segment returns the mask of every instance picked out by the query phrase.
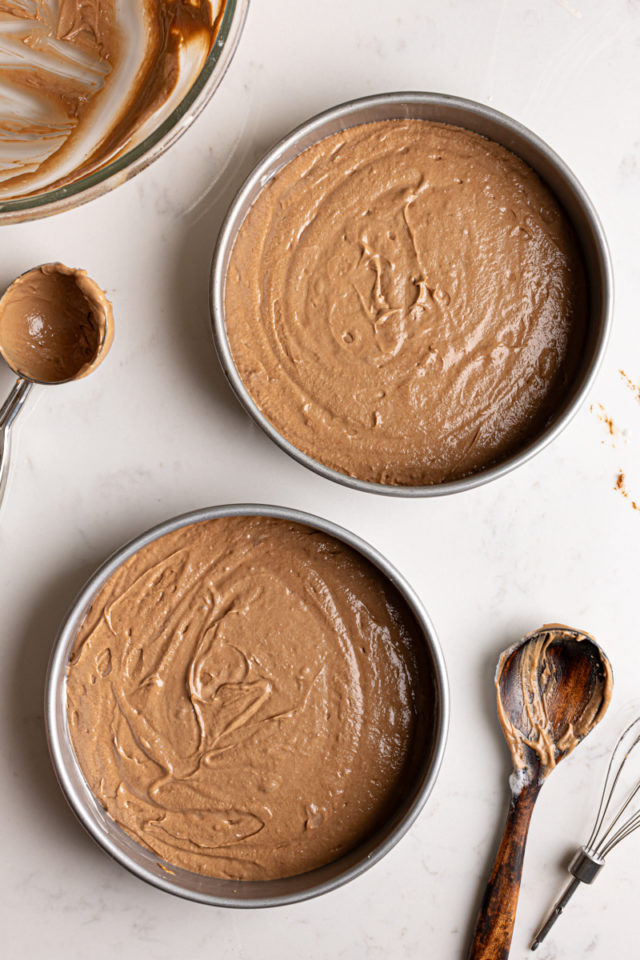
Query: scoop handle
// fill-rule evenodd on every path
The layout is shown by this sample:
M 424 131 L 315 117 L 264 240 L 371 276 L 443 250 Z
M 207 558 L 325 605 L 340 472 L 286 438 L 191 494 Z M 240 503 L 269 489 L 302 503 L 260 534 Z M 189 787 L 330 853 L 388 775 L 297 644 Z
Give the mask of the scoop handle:
M 526 842 L 532 813 L 540 788 L 539 783 L 525 785 L 518 794 L 512 794 L 502 840 L 496 856 L 488 884 L 481 904 L 472 942 L 468 955 L 468 960 L 507 960 L 509 955 L 518 900 Z
M 22 407 L 32 386 L 32 382 L 19 377 L 0 410 L 0 505 L 6 488 L 9 469 L 10 451 L 10 430 L 11 426 Z

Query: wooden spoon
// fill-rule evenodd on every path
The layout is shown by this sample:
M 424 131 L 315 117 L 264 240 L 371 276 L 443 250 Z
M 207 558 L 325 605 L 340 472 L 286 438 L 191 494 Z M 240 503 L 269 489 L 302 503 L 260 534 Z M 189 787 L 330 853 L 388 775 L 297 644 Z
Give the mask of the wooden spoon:
M 504 833 L 481 905 L 472 943 L 468 956 L 469 960 L 506 960 L 509 954 L 518 899 L 527 834 L 534 805 L 544 780 L 557 764 L 588 734 L 604 715 L 610 702 L 613 681 L 610 663 L 598 644 L 585 633 L 558 625 L 548 625 L 533 633 L 501 654 L 496 673 L 497 706 L 499 719 L 512 756 L 513 772 L 510 778 L 511 797 Z

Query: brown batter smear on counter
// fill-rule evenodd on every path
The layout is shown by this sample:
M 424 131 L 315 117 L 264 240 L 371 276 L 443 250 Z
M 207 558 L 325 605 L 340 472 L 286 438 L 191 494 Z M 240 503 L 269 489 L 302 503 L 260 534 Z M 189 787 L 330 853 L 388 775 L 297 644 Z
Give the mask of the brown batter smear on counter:
M 0 351 L 15 372 L 34 380 L 46 383 L 58 383 L 81 378 L 94 370 L 108 352 L 113 336 L 112 308 L 104 293 L 84 270 L 72 269 L 58 262 L 42 265 L 28 271 L 11 284 L 0 301 Z
M 626 480 L 624 472 L 620 470 L 617 475 L 614 490 L 620 492 L 623 497 L 630 500 L 626 486 Z M 640 510 L 640 506 L 635 500 L 631 500 L 631 504 L 634 510 Z
M 136 840 L 172 864 L 206 875 L 242 880 L 264 880 L 298 874 L 333 861 L 369 837 L 399 803 L 431 741 L 434 694 L 425 645 L 414 618 L 392 584 L 359 555 L 331 537 L 298 524 L 260 517 L 235 517 L 196 523 L 160 538 L 126 561 L 99 592 L 77 637 L 68 670 L 68 720 L 74 749 L 90 788 L 114 819 Z
M 621 368 L 619 372 L 624 382 L 635 395 L 636 399 L 640 402 L 640 386 L 633 381 Z
M 232 252 L 226 285 L 226 322 L 232 354 L 239 373 L 256 404 L 276 429 L 296 447 L 329 467 L 358 478 L 388 484 L 433 484 L 473 474 L 512 455 L 537 437 L 564 402 L 578 367 L 585 335 L 587 304 L 584 270 L 573 230 L 554 196 L 526 164 L 498 144 L 458 127 L 417 120 L 392 120 L 357 126 L 320 141 L 291 162 L 264 188 L 246 218 Z
M 619 431 L 611 416 L 607 414 L 604 405 L 598 402 L 595 406 L 591 403 L 590 408 L 590 412 L 594 413 L 599 421 L 604 424 L 607 431 L 612 440 L 611 446 L 615 447 L 615 441 L 618 437 Z M 604 439 L 600 443 L 605 444 Z

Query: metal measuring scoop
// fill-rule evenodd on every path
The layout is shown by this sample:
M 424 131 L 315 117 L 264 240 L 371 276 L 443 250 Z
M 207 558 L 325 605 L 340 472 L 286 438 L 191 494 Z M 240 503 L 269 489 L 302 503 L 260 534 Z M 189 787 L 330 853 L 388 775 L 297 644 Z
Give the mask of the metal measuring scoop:
M 472 960 L 506 960 L 509 954 L 517 905 L 527 836 L 534 805 L 544 780 L 559 762 L 571 752 L 602 718 L 610 702 L 613 681 L 610 663 L 598 644 L 585 633 L 558 625 L 549 625 L 527 636 L 500 656 L 495 677 L 498 715 L 513 760 L 513 772 L 510 777 L 511 797 L 505 829 L 480 909 L 468 958 Z
M 85 271 L 70 268 L 60 263 L 48 263 L 31 269 L 15 280 L 0 299 L 0 354 L 19 378 L 0 410 L 0 503 L 5 491 L 8 473 L 10 430 L 34 383 L 59 384 L 84 377 L 95 369 L 107 353 L 113 339 L 113 318 L 111 305 L 104 293 Z

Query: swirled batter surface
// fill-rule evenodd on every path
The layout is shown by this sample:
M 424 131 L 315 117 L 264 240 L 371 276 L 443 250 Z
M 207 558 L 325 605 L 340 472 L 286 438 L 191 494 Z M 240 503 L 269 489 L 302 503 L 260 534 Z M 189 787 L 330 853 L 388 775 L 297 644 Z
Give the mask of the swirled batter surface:
M 74 749 L 90 788 L 114 819 L 135 839 L 171 863 L 202 874 L 235 879 L 261 880 L 298 874 L 333 861 L 369 837 L 399 803 L 429 747 L 434 700 L 424 641 L 415 619 L 394 587 L 364 558 L 331 537 L 301 525 L 261 517 L 235 517 L 196 523 L 158 539 L 125 562 L 99 592 L 78 635 L 67 671 L 68 722 Z
M 236 368 L 258 407 L 281 434 L 306 454 L 345 474 L 385 484 L 433 484 L 475 473 L 512 455 L 538 435 L 566 397 L 575 375 L 585 335 L 587 302 L 583 266 L 571 226 L 554 196 L 524 162 L 496 143 L 459 127 L 411 119 L 362 124 L 318 142 L 289 163 L 262 191 L 243 223 L 230 258 L 225 295 L 227 333 Z

